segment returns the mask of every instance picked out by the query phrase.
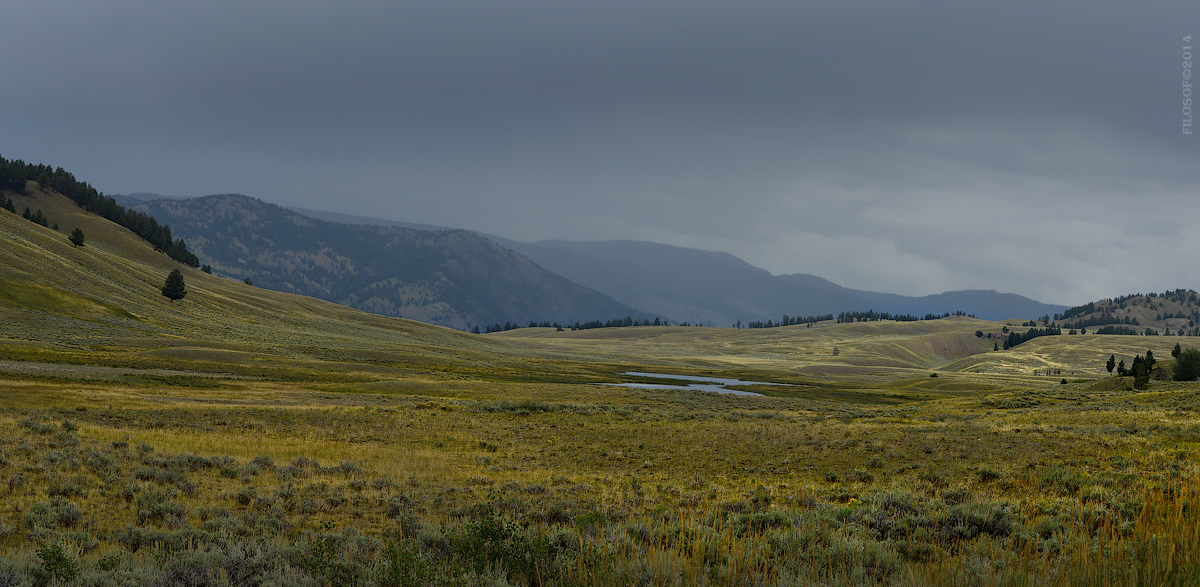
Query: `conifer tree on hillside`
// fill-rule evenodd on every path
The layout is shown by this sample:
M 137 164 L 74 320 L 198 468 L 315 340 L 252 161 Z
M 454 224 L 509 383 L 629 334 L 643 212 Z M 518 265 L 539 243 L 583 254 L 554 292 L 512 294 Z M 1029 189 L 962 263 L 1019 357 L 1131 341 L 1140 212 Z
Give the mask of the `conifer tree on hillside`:
M 84 246 L 85 238 L 86 238 L 82 230 L 77 227 L 71 233 L 69 237 L 70 242 L 76 247 Z
M 187 292 L 183 277 L 179 269 L 174 269 L 169 275 L 166 280 L 165 284 L 161 290 L 163 296 L 167 297 L 173 302 L 186 296 Z
M 1181 351 L 1180 355 L 1176 358 L 1176 362 L 1174 368 L 1174 379 L 1177 381 L 1193 381 L 1200 378 L 1200 350 L 1194 349 L 1187 349 Z
M 1107 371 L 1111 374 L 1116 366 L 1116 362 L 1115 355 L 1110 355 L 1106 365 Z
M 1144 390 L 1147 388 L 1149 381 L 1149 369 L 1145 362 L 1139 362 L 1136 359 L 1132 369 L 1132 374 L 1134 378 L 1134 385 L 1135 389 Z

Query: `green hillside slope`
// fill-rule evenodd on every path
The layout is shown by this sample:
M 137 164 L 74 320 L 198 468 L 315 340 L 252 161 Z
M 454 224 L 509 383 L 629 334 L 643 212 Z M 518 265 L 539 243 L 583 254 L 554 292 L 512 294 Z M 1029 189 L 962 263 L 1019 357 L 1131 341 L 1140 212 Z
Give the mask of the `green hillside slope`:
M 0 360 L 64 362 L 139 368 L 166 368 L 225 373 L 288 376 L 352 377 L 354 373 L 389 368 L 439 369 L 455 364 L 458 368 L 528 360 L 529 352 L 496 340 L 412 321 L 379 316 L 313 298 L 270 291 L 208 274 L 173 261 L 124 228 L 84 211 L 59 194 L 34 188 L 28 195 L 8 193 L 17 205 L 39 209 L 60 226 L 59 232 L 34 224 L 12 213 L 0 212 L 0 320 L 5 326 L 0 337 Z M 183 271 L 189 294 L 175 303 L 160 294 L 166 277 L 173 268 Z M 66 237 L 76 227 L 86 234 L 85 246 L 75 248 Z

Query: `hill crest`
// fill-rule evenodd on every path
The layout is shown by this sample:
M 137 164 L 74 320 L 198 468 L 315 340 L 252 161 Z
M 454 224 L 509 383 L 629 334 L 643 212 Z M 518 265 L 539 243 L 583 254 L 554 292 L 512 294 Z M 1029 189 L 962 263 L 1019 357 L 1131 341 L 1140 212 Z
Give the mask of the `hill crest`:
M 1177 289 L 1160 293 L 1139 293 L 1109 298 L 1070 308 L 1054 315 L 1052 319 L 1062 328 L 1086 328 L 1093 329 L 1106 326 L 1118 326 L 1137 331 L 1142 334 L 1156 334 L 1200 336 L 1200 293 L 1189 289 Z

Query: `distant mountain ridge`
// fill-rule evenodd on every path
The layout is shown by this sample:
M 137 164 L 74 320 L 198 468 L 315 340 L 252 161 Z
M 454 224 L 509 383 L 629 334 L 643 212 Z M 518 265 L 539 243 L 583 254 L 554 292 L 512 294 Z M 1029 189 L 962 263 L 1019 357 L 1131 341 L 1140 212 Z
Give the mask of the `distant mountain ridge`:
M 625 240 L 590 242 L 551 240 L 527 243 L 485 234 L 485 239 L 516 252 L 546 270 L 617 301 L 628 311 L 675 321 L 726 326 L 753 321 L 777 320 L 783 316 L 807 316 L 866 310 L 922 316 L 960 310 L 986 320 L 1029 319 L 1063 312 L 1068 306 L 1044 303 L 1015 294 L 984 290 L 960 290 L 925 296 L 908 296 L 847 288 L 817 276 L 805 274 L 775 275 L 730 254 L 641 241 Z M 453 231 L 457 229 L 290 207 L 306 216 L 341 223 L 431 231 Z M 173 227 L 180 222 L 171 218 Z
M 1030 319 L 1061 312 L 1066 306 L 1039 302 L 1014 293 L 1002 293 L 992 290 L 958 290 L 923 296 L 907 296 L 846 288 L 819 277 L 806 274 L 789 274 L 778 277 L 794 284 L 844 293 L 848 299 L 858 299 L 860 307 L 846 309 L 851 310 L 873 309 L 896 314 L 926 315 L 963 310 L 982 319 L 993 320 L 1003 320 L 1013 318 L 1026 318 Z M 864 303 L 869 307 L 862 307 Z
M 1042 303 L 1019 295 L 988 290 L 965 290 L 918 297 L 850 289 L 814 275 L 798 274 L 775 276 L 730 254 L 636 241 L 571 242 L 558 240 L 529 243 L 501 240 L 500 242 L 554 272 L 643 311 L 684 320 L 727 326 L 752 320 L 780 319 L 783 315 L 808 316 L 865 310 L 921 316 L 961 310 L 986 320 L 1030 319 L 1063 311 L 1067 306 Z
M 178 200 L 130 201 L 130 206 L 171 224 L 177 234 L 186 238 L 203 262 L 211 265 L 215 274 L 250 279 L 256 286 L 317 297 L 382 315 L 397 316 L 462 329 L 512 321 L 523 326 L 532 321 L 559 321 L 565 323 L 630 316 L 647 317 L 632 308 L 547 271 L 523 257 L 472 232 L 463 230 L 425 231 L 396 226 L 350 225 L 319 220 L 244 195 L 230 194 Z

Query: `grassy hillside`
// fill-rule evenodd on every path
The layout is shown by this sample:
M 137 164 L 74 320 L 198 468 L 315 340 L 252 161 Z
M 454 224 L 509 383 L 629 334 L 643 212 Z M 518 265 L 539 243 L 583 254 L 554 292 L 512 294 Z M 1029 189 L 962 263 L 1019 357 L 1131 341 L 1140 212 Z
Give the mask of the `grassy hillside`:
M 1161 293 L 1135 294 L 1102 300 L 1066 310 L 1062 315 L 1061 321 L 1066 328 L 1079 328 L 1086 325 L 1092 331 L 1104 324 L 1121 325 L 1143 334 L 1147 329 L 1156 335 L 1200 336 L 1200 294 L 1192 290 L 1179 289 Z
M 532 359 L 527 352 L 495 340 L 412 321 L 381 317 L 312 298 L 269 291 L 203 273 L 174 262 L 125 229 L 85 212 L 59 195 L 34 189 L 29 196 L 13 195 L 15 202 L 44 210 L 60 227 L 59 233 L 10 214 L 0 214 L 5 243 L 0 249 L 0 315 L 7 327 L 0 358 L 96 364 L 123 367 L 188 369 L 209 373 L 256 373 L 264 369 L 294 376 L 315 376 L 314 369 L 324 378 L 354 378 L 381 367 L 439 370 L 450 364 L 465 370 L 494 367 Z M 190 293 L 181 301 L 171 302 L 159 292 L 170 270 L 182 269 Z M 67 239 L 67 233 L 78 226 L 87 236 L 85 247 L 74 248 Z
M 1200 510 L 1189 505 L 1197 490 L 1200 384 L 1155 381 L 1139 392 L 1101 370 L 1108 354 L 1153 352 L 1165 361 L 1178 337 L 1068 335 L 1039 338 L 1005 351 L 991 351 L 1004 324 L 963 318 L 907 323 L 880 322 L 750 330 L 637 327 L 566 332 L 532 328 L 482 336 L 364 313 L 314 299 L 268 291 L 182 268 L 126 231 L 80 211 L 54 194 L 34 191 L 17 204 L 40 208 L 61 228 L 57 232 L 0 211 L 0 558 L 0 584 L 379 585 L 1031 585 L 1195 584 L 1200 572 Z M 754 388 L 762 397 L 590 385 L 623 380 L 622 371 L 712 374 L 790 385 Z M 181 268 L 191 293 L 174 304 L 158 293 L 168 271 Z M 87 234 L 87 247 L 75 249 L 65 237 L 77 225 Z
M 1001 345 L 1004 328 L 1022 330 L 1011 322 L 990 322 L 959 316 L 944 319 L 914 322 L 879 321 L 848 324 L 821 323 L 769 329 L 744 330 L 715 328 L 649 327 L 556 332 L 552 329 L 521 329 L 495 335 L 533 348 L 574 350 L 625 362 L 640 357 L 676 357 L 683 363 L 695 365 L 699 360 L 711 363 L 714 371 L 743 370 L 771 370 L 783 379 L 815 375 L 827 378 L 868 377 L 880 380 L 928 372 L 1001 374 L 1024 377 L 1031 382 L 1049 369 L 1071 377 L 1107 377 L 1104 364 L 1111 353 L 1130 364 L 1134 356 L 1152 350 L 1157 357 L 1168 357 L 1177 341 L 1186 346 L 1200 339 L 1156 336 L 1070 335 L 1037 338 L 1007 350 L 992 350 Z

